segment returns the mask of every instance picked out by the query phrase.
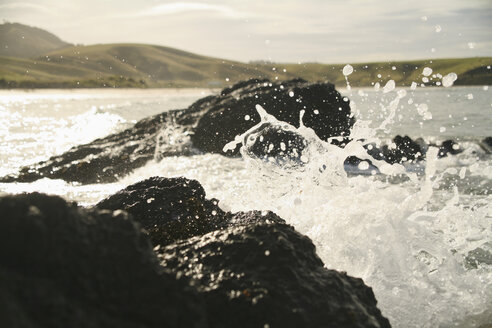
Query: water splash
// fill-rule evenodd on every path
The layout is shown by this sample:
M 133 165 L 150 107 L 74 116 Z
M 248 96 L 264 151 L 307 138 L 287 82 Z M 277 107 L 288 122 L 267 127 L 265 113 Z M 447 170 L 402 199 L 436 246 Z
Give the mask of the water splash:
M 481 264 L 479 271 L 466 269 L 465 259 L 470 251 L 492 239 L 490 228 L 491 205 L 478 201 L 471 207 L 463 206 L 457 187 L 449 188 L 450 194 L 443 194 L 439 186 L 449 171 L 438 172 L 437 147 L 428 148 L 425 176 L 420 179 L 400 165 L 392 165 L 374 160 L 366 152 L 361 141 L 353 140 L 343 149 L 320 140 L 313 131 L 301 124 L 298 129 L 276 119 L 257 104 L 261 122 L 227 145 L 225 149 L 242 144 L 241 153 L 248 166 L 249 187 L 236 189 L 234 194 L 241 202 L 225 199 L 226 206 L 232 210 L 259 209 L 273 210 L 302 232 L 311 237 L 317 246 L 318 253 L 328 267 L 346 271 L 352 275 L 361 277 L 373 288 L 384 315 L 388 315 L 394 327 L 446 327 L 460 324 L 470 326 L 489 318 L 492 301 L 492 269 Z M 256 156 L 249 149 L 272 125 L 282 128 L 303 138 L 305 146 L 299 151 L 304 159 L 302 165 L 282 167 L 275 161 Z M 349 177 L 344 173 L 343 160 L 352 155 L 370 161 L 383 175 Z M 397 176 L 409 177 L 395 184 L 386 182 Z M 401 93 L 394 100 L 394 108 L 405 94 Z M 361 127 L 356 125 L 354 133 L 360 133 Z

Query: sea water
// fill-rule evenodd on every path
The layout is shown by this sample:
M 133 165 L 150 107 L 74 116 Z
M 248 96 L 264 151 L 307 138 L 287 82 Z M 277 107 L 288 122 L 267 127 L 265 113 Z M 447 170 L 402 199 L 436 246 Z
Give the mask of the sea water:
M 0 192 L 15 193 L 30 191 L 40 191 L 59 195 L 84 205 L 90 205 L 128 185 L 151 176 L 183 176 L 201 181 L 209 197 L 217 197 L 223 210 L 272 210 L 312 239 L 327 268 L 339 270 L 363 279 L 374 290 L 379 306 L 395 327 L 473 327 L 492 322 L 492 265 L 486 261 L 470 262 L 468 253 L 478 248 L 492 252 L 492 157 L 477 144 L 483 137 L 492 135 L 492 90 L 486 86 L 470 87 L 399 88 L 387 83 L 379 88 L 349 88 L 340 90 L 347 98 L 358 121 L 352 133 L 365 141 L 388 142 L 397 134 L 419 137 L 436 144 L 445 139 L 452 139 L 459 142 L 465 152 L 458 155 L 437 159 L 437 148 L 429 148 L 427 161 L 415 166 L 390 165 L 373 161 L 383 174 L 347 175 L 342 160 L 349 155 L 364 156 L 362 141 L 354 141 L 343 151 L 317 138 L 308 127 L 287 127 L 306 140 L 307 144 L 300 162 L 282 166 L 248 152 L 248 139 L 261 137 L 261 128 L 255 128 L 228 146 L 242 147 L 243 158 L 231 158 L 208 154 L 185 157 L 173 157 L 151 162 L 115 183 L 82 186 L 55 180 L 44 179 L 31 183 L 0 184 Z M 214 92 L 209 90 L 168 90 L 98 90 L 4 91 L 0 92 L 0 174 L 4 175 L 20 167 L 61 153 L 72 146 L 122 130 L 142 118 L 171 109 L 185 108 L 195 100 Z M 258 108 L 265 121 L 272 125 L 287 126 L 268 115 L 268 108 Z

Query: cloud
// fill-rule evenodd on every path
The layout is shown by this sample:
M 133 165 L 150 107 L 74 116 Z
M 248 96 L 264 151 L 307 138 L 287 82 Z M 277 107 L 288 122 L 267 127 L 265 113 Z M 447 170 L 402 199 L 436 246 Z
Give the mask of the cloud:
M 172 3 L 168 3 L 154 6 L 150 8 L 141 11 L 133 16 L 156 16 L 173 15 L 183 13 L 195 12 L 200 11 L 204 11 L 217 13 L 223 16 L 228 17 L 236 18 L 240 16 L 240 13 L 226 6 L 202 3 L 188 2 L 176 2 Z
M 44 14 L 49 14 L 54 15 L 55 13 L 51 10 L 46 7 L 42 6 L 42 5 L 24 2 L 13 2 L 15 3 L 0 4 L 0 10 L 22 11 L 27 10 L 35 11 L 40 12 Z

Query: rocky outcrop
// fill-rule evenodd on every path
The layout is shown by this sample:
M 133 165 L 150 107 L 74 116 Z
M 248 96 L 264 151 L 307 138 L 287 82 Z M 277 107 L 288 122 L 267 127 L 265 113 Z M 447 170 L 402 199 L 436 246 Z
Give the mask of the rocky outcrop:
M 372 290 L 359 279 L 324 267 L 310 239 L 298 233 L 275 214 L 256 211 L 232 214 L 221 211 L 212 200 L 207 200 L 200 184 L 194 180 L 153 178 L 132 186 L 101 203 L 115 207 L 119 204 L 133 212 L 141 223 L 166 229 L 169 222 L 185 217 L 183 227 L 194 226 L 190 221 L 206 222 L 209 211 L 216 211 L 218 226 L 205 225 L 206 229 L 193 231 L 191 239 L 180 235 L 181 231 L 164 245 L 155 246 L 153 253 L 147 236 L 126 212 L 118 210 L 83 209 L 58 197 L 34 193 L 0 198 L 0 322 L 2 327 L 275 327 L 390 327 L 388 320 L 381 315 Z M 137 195 L 148 188 L 145 198 Z M 147 202 L 149 196 L 155 197 L 154 201 Z M 166 233 L 172 236 L 174 229 Z
M 170 127 L 173 122 L 171 118 L 177 112 L 170 112 L 157 115 L 140 121 L 133 127 L 107 137 L 95 140 L 88 144 L 76 146 L 61 155 L 52 157 L 48 160 L 21 169 L 17 174 L 0 178 L 0 182 L 31 182 L 42 178 L 61 179 L 71 182 L 77 182 L 86 184 L 114 182 L 134 169 L 142 166 L 154 157 L 156 149 L 156 141 L 161 130 L 166 127 Z M 176 150 L 169 147 L 167 155 L 186 153 L 190 149 L 176 146 Z
M 269 113 L 284 121 L 299 126 L 299 111 L 308 108 L 304 118 L 305 125 L 313 128 L 320 137 L 325 139 L 331 136 L 343 134 L 347 135 L 354 119 L 350 117 L 350 108 L 347 100 L 343 99 L 330 83 L 308 83 L 302 80 L 295 80 L 273 83 L 267 80 L 252 80 L 238 83 L 230 88 L 224 89 L 219 95 L 202 98 L 186 109 L 167 112 L 141 120 L 132 127 L 123 131 L 84 145 L 75 146 L 66 152 L 42 162 L 23 168 L 16 174 L 0 178 L 0 182 L 30 182 L 43 178 L 59 179 L 86 184 L 115 182 L 120 178 L 153 159 L 157 160 L 166 156 L 194 154 L 198 152 L 209 152 L 222 153 L 222 148 L 238 134 L 242 133 L 259 121 L 259 117 L 255 110 L 255 104 L 263 105 Z M 245 120 L 247 114 L 250 120 Z
M 364 285 L 363 281 L 333 270 L 326 269 L 316 254 L 314 246 L 310 239 L 297 233 L 291 226 L 277 223 L 263 224 L 231 227 L 170 245 L 159 251 L 163 266 L 194 280 L 196 288 L 204 297 L 208 313 L 214 313 L 209 317 L 211 326 L 218 327 L 390 327 L 389 321 L 380 314 L 372 289 Z
M 341 96 L 331 83 L 309 83 L 300 79 L 273 83 L 267 80 L 252 80 L 246 83 L 240 83 L 228 89 L 223 90 L 220 96 L 213 98 L 206 104 L 207 108 L 197 125 L 191 138 L 195 146 L 203 151 L 215 153 L 223 153 L 223 146 L 241 134 L 260 122 L 260 117 L 255 108 L 257 104 L 261 105 L 267 112 L 278 120 L 288 123 L 299 128 L 300 110 L 306 110 L 303 120 L 304 125 L 313 129 L 321 139 L 326 140 L 330 137 L 349 135 L 350 129 L 355 121 L 351 113 L 348 99 Z M 238 153 L 237 149 L 227 152 L 228 155 L 234 155 Z
M 254 211 L 234 213 L 224 212 L 218 205 L 218 200 L 214 199 L 209 200 L 205 198 L 205 191 L 198 181 L 184 178 L 174 178 L 152 177 L 145 180 L 129 186 L 122 190 L 98 203 L 96 207 L 100 209 L 116 210 L 121 209 L 131 213 L 134 219 L 146 229 L 154 245 L 166 245 L 179 240 L 201 235 L 233 225 L 258 223 L 259 221 L 284 222 L 281 218 L 270 212 L 265 212 L 263 216 Z
M 148 240 L 134 221 L 130 219 L 127 213 L 95 210 L 88 211 L 67 203 L 60 197 L 35 194 L 0 197 L 0 327 L 206 327 L 206 317 L 202 301 L 187 281 L 176 279 L 175 274 L 168 272 L 160 266 Z

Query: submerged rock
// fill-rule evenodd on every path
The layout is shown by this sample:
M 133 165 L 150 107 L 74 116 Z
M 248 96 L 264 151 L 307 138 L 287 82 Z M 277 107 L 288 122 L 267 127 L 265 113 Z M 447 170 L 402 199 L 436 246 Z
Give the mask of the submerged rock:
M 211 326 L 218 327 L 390 327 L 389 321 L 383 317 L 377 306 L 372 289 L 366 286 L 361 279 L 351 277 L 343 273 L 326 269 L 315 252 L 315 248 L 310 239 L 296 232 L 290 225 L 276 223 L 263 223 L 231 227 L 170 245 L 159 250 L 162 265 L 180 275 L 184 275 L 194 280 L 196 288 L 204 297 L 208 313 L 214 313 L 209 317 Z
M 326 140 L 330 137 L 349 135 L 350 129 L 355 121 L 351 114 L 348 98 L 341 96 L 331 83 L 309 83 L 301 79 L 282 82 L 271 82 L 267 80 L 253 80 L 239 83 L 228 89 L 223 90 L 221 94 L 203 105 L 207 107 L 198 123 L 191 138 L 195 146 L 203 151 L 215 153 L 223 153 L 223 147 L 236 137 L 260 122 L 260 117 L 255 108 L 257 104 L 261 105 L 266 111 L 278 120 L 288 123 L 299 128 L 300 110 L 306 110 L 303 120 L 304 125 L 313 129 L 321 139 Z M 225 154 L 232 155 L 239 153 L 237 148 Z
M 139 227 L 126 213 L 94 210 L 84 210 L 57 197 L 34 193 L 21 195 L 0 197 L 0 326 L 7 327 L 206 327 L 206 316 L 201 299 L 185 280 L 179 280 L 160 266 L 148 240 Z

